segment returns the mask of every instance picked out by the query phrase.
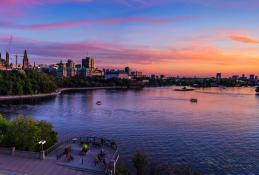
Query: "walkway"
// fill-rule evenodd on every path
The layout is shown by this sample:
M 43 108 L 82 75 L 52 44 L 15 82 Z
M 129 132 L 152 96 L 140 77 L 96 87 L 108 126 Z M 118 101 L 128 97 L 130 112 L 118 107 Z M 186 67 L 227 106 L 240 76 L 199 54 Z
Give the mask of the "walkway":
M 7 175 L 60 175 L 89 175 L 91 174 L 85 172 L 73 170 L 56 164 L 55 160 L 43 160 L 45 161 L 40 160 L 23 158 L 18 157 L 14 157 L 7 155 L 0 154 L 0 173 Z
M 0 101 L 13 100 L 29 99 L 40 98 L 50 97 L 54 97 L 60 94 L 64 91 L 68 91 L 85 90 L 91 90 L 108 89 L 125 89 L 128 87 L 113 86 L 115 87 L 111 86 L 113 87 L 93 87 L 77 88 L 65 88 L 57 89 L 56 92 L 48 93 L 44 93 L 28 95 L 18 95 L 2 96 L 0 94 Z

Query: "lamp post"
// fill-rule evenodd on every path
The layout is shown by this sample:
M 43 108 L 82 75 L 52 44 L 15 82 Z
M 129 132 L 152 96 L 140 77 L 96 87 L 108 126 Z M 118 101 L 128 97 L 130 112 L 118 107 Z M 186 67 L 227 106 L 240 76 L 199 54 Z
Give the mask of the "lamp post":
M 41 146 L 42 149 L 41 149 L 43 152 L 43 145 L 47 142 L 44 140 L 42 140 L 38 142 Z
M 42 140 L 38 142 L 41 146 L 41 148 L 40 159 L 43 160 L 45 159 L 45 151 L 43 149 L 43 145 L 47 142 L 44 140 Z

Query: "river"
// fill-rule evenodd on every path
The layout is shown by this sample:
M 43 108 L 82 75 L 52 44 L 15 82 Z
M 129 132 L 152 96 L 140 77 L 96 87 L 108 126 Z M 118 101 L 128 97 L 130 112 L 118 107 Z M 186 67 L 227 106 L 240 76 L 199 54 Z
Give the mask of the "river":
M 216 88 L 200 89 L 190 92 L 177 92 L 173 90 L 176 87 L 166 87 L 162 88 L 146 88 L 142 90 L 93 90 L 64 93 L 48 100 L 30 101 L 24 101 L 17 103 L 11 103 L 1 102 L 0 108 L 0 112 L 10 119 L 20 114 L 29 115 L 39 120 L 46 120 L 52 123 L 60 138 L 65 138 L 71 136 L 102 136 L 116 140 L 120 146 L 121 155 L 123 160 L 129 160 L 136 149 L 144 151 L 152 161 L 158 161 L 179 165 L 189 165 L 207 174 L 224 175 L 259 174 L 259 96 L 255 96 L 253 88 Z M 198 98 L 198 104 L 190 102 L 190 98 Z M 102 101 L 102 106 L 95 105 L 98 100 Z

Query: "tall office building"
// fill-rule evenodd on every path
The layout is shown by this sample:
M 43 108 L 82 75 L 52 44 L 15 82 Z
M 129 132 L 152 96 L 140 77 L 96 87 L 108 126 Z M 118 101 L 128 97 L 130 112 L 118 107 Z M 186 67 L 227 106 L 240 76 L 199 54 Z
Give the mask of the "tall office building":
M 9 54 L 10 53 L 6 52 L 6 63 L 5 61 L 6 67 L 9 67 L 10 63 L 10 59 Z
M 64 64 L 61 60 L 60 63 L 56 64 L 58 65 L 57 74 L 57 76 L 63 78 L 63 77 L 67 77 L 67 69 L 66 64 Z
M 27 51 L 25 49 L 23 59 L 23 64 L 22 69 L 28 69 L 29 67 L 29 59 L 27 55 Z
M 67 73 L 67 77 L 71 77 L 75 76 L 75 72 L 76 74 L 75 69 L 75 63 L 70 59 L 69 59 L 66 64 Z
M 125 67 L 125 71 L 129 76 L 131 72 L 130 71 L 130 67 Z
M 82 68 L 85 68 L 91 70 L 91 71 L 94 70 L 94 59 L 90 57 L 86 57 L 85 59 L 82 59 Z
M 222 73 L 221 75 L 221 73 L 217 73 L 216 76 L 216 80 L 221 80 Z

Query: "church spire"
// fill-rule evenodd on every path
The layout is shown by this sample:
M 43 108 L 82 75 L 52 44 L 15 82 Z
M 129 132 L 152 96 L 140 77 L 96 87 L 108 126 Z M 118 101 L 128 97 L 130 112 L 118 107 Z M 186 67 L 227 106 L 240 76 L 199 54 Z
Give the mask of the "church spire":
M 25 69 L 28 69 L 29 67 L 29 60 L 27 54 L 27 50 L 24 51 L 23 62 L 23 67 L 21 68 Z

